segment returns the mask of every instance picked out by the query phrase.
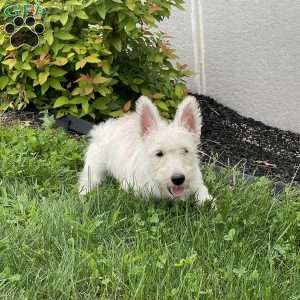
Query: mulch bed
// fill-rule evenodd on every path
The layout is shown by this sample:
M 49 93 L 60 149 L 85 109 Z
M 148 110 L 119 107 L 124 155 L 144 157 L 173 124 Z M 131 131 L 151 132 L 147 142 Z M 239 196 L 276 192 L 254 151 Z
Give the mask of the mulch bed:
M 211 157 L 217 157 L 217 164 L 225 166 L 234 166 L 238 164 L 248 174 L 254 174 L 257 176 L 268 175 L 275 179 L 288 183 L 300 183 L 300 134 L 282 130 L 268 126 L 251 118 L 247 118 L 243 117 L 234 111 L 218 103 L 214 100 L 208 97 L 202 96 L 197 96 L 201 106 L 203 118 L 202 137 L 202 147 L 203 154 L 201 159 L 205 162 L 211 160 Z
M 8 111 L 0 114 L 0 126 L 10 126 L 17 123 L 21 123 L 35 128 L 39 128 L 41 126 L 41 122 L 39 118 L 39 114 L 37 112 L 33 111 Z
M 290 132 L 271 127 L 250 118 L 243 117 L 234 111 L 218 103 L 214 100 L 205 96 L 196 96 L 200 103 L 202 111 L 203 121 L 201 143 L 202 161 L 206 163 L 213 160 L 217 166 L 237 166 L 247 174 L 259 176 L 266 175 L 271 177 L 278 181 L 282 181 L 286 183 L 300 183 L 300 134 Z M 41 122 L 37 113 L 33 111 L 22 112 L 10 112 L 0 115 L 0 126 L 4 126 L 12 124 L 16 122 L 21 122 L 34 127 L 41 127 Z M 78 136 L 73 130 L 72 134 L 77 138 Z M 74 123 L 74 128 L 81 127 Z M 92 125 L 87 123 L 87 126 Z

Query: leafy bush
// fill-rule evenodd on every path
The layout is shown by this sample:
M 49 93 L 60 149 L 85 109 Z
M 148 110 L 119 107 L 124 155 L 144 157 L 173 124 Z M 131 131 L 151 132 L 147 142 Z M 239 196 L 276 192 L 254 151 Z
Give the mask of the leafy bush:
M 173 113 L 180 99 L 186 94 L 186 90 L 183 78 L 189 74 L 184 65 L 177 64 L 174 66 L 171 62 L 176 56 L 165 38 L 165 34 L 157 30 L 156 23 L 168 17 L 173 6 L 181 8 L 182 0 L 71 0 L 63 1 L 49 0 L 41 3 L 47 10 L 47 14 L 36 18 L 45 25 L 45 32 L 36 48 L 31 49 L 26 46 L 16 49 L 11 46 L 9 36 L 2 30 L 0 34 L 0 88 L 6 100 L 2 99 L 1 110 L 11 107 L 18 109 L 22 109 L 30 103 L 40 109 L 57 108 L 57 117 L 70 114 L 81 117 L 90 117 L 97 120 L 108 116 L 118 116 L 131 109 L 133 102 L 140 93 L 152 97 L 164 115 L 168 116 Z M 2 0 L 0 6 L 1 10 L 7 6 L 18 1 Z M 9 19 L 2 14 L 0 18 L 0 22 L 3 26 Z

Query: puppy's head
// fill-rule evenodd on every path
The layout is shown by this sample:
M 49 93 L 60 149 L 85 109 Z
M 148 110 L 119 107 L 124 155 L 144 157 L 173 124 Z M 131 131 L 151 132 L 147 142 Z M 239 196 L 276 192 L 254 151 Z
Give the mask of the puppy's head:
M 201 115 L 199 107 L 194 97 L 188 95 L 179 106 L 176 113 L 174 121 L 169 123 L 161 118 L 157 109 L 148 97 L 141 97 L 137 103 L 137 112 L 139 116 L 139 124 L 140 134 L 144 142 L 144 154 L 147 161 L 149 177 L 158 185 L 162 197 L 173 198 L 185 198 L 193 191 L 192 189 L 198 170 L 198 164 L 197 147 L 200 141 L 201 125 Z

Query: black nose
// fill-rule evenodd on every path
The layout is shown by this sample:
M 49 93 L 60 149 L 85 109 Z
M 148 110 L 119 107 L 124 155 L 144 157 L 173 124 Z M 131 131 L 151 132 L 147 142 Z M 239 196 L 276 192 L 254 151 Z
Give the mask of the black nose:
M 176 185 L 178 186 L 184 183 L 185 179 L 185 176 L 182 174 L 176 174 L 171 177 L 171 181 Z

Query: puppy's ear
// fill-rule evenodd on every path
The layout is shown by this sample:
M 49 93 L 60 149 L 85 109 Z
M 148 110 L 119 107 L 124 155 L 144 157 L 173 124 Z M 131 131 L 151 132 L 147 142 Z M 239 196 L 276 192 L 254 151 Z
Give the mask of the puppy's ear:
M 159 113 L 157 109 L 150 99 L 144 96 L 142 96 L 137 100 L 136 107 L 136 112 L 138 113 L 139 117 L 140 127 L 140 131 L 142 136 L 145 136 L 151 132 L 151 130 L 152 130 L 158 126 L 158 123 L 160 118 Z
M 198 104 L 195 97 L 191 96 L 187 96 L 180 104 L 177 109 L 174 121 L 178 126 L 182 126 L 188 130 L 189 131 L 197 135 L 198 136 L 200 136 L 201 132 L 201 127 L 202 121 L 201 112 Z

